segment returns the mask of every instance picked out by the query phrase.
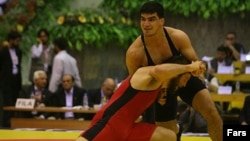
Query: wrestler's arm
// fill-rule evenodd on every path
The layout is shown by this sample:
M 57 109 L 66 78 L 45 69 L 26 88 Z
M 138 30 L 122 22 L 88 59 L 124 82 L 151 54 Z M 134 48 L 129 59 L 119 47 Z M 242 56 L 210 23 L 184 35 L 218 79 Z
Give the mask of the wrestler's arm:
M 172 35 L 172 39 L 177 49 L 179 50 L 181 54 L 189 60 L 192 61 L 199 60 L 199 59 L 195 51 L 187 34 L 184 32 L 180 30 L 176 30 Z
M 188 72 L 194 73 L 199 75 L 203 66 L 203 63 L 200 61 L 196 61 L 191 64 L 184 65 L 171 63 L 159 64 L 159 65 L 143 67 L 139 68 L 133 75 L 131 79 L 131 83 L 134 88 L 139 89 L 145 89 L 145 86 L 149 86 L 157 88 L 164 82 L 166 82 L 166 80 L 169 80 L 181 74 Z
M 184 73 L 189 72 L 190 72 L 195 75 L 201 75 L 199 74 L 203 72 L 201 70 L 203 69 L 204 65 L 201 61 L 196 61 L 194 62 L 186 65 L 176 64 L 169 63 L 157 65 L 151 69 L 150 70 L 149 74 L 156 79 L 163 82 L 167 80 L 168 79 L 170 79 Z
M 142 66 L 143 55 L 141 51 L 139 40 L 139 37 L 131 44 L 126 53 L 126 65 L 129 75 L 135 74 L 134 73 L 135 71 Z
M 176 47 L 184 57 L 186 57 L 188 60 L 193 61 L 200 60 L 195 51 L 187 34 L 184 32 L 180 30 L 176 29 L 176 31 L 172 33 L 172 38 L 174 43 Z M 202 77 L 203 75 L 206 70 L 205 66 L 202 71 L 204 72 L 201 75 Z

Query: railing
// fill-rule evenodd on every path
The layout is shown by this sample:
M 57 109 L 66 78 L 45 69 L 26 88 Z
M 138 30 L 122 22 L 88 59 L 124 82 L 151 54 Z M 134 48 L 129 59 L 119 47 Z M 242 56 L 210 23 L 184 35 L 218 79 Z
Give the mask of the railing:
M 90 124 L 90 120 L 86 120 L 68 119 L 60 119 L 50 120 L 44 119 L 28 118 L 24 118 L 12 117 L 11 120 L 11 128 L 37 128 L 56 129 L 66 129 L 79 130 L 83 130 L 87 128 Z M 79 109 L 70 108 L 50 107 L 42 107 L 30 109 L 24 108 L 17 108 L 13 106 L 8 106 L 3 108 L 5 111 L 22 112 L 28 111 L 33 112 L 31 111 L 44 112 L 68 112 L 81 113 L 90 114 L 94 114 L 98 111 L 95 109 L 83 109 L 85 108 Z

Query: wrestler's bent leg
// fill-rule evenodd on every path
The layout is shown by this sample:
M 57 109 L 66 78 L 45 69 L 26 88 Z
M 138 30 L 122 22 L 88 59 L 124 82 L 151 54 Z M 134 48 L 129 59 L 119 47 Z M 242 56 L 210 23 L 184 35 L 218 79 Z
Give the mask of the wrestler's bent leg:
M 195 96 L 193 100 L 192 105 L 197 111 L 201 113 L 202 116 L 206 119 L 208 128 L 208 132 L 210 136 L 213 141 L 222 141 L 223 136 L 222 131 L 223 133 L 223 123 L 218 111 L 216 108 L 214 101 L 213 101 L 209 92 L 207 89 L 206 89 L 199 91 Z

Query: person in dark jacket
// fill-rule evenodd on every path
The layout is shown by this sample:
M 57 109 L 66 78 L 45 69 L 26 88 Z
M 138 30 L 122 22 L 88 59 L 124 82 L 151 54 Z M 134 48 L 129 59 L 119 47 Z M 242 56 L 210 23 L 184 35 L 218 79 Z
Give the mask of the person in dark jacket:
M 21 72 L 21 68 L 22 52 L 19 46 L 21 39 L 21 34 L 16 31 L 11 31 L 8 35 L 7 40 L 8 38 L 8 43 L 6 47 L 2 47 L 0 50 L 0 92 L 1 96 L 2 94 L 3 100 L 3 106 L 14 106 L 17 98 L 21 89 L 22 81 Z M 3 115 L 3 126 L 6 127 L 10 127 L 10 119 L 12 116 L 11 112 L 4 112 Z
M 62 87 L 58 87 L 60 88 L 56 91 L 55 96 L 56 105 L 55 106 L 59 107 L 63 107 L 72 108 L 76 106 L 83 106 L 83 96 L 86 92 L 86 90 L 77 86 L 75 86 L 74 81 L 74 77 L 71 75 L 65 74 L 62 79 Z M 83 114 L 79 113 L 67 112 L 63 113 L 58 113 L 56 114 L 56 118 L 63 119 L 81 119 L 83 118 Z
M 33 77 L 33 84 L 29 85 L 24 85 L 22 88 L 19 98 L 34 98 L 35 100 L 35 107 L 39 107 L 52 106 L 53 104 L 53 96 L 51 92 L 46 88 L 47 82 L 47 75 L 45 71 L 41 70 L 38 70 L 34 72 Z M 51 114 L 47 113 L 39 113 L 35 111 L 31 112 L 23 112 L 19 115 L 22 117 L 31 118 L 42 118 L 42 119 L 46 118 Z
M 109 77 L 105 79 L 101 85 L 100 88 L 90 89 L 87 91 L 88 97 L 88 101 L 89 107 L 92 107 L 92 109 L 95 104 L 96 104 L 100 105 L 99 104 L 107 103 L 109 99 L 110 99 L 113 94 L 114 90 L 115 90 L 117 85 L 114 79 Z

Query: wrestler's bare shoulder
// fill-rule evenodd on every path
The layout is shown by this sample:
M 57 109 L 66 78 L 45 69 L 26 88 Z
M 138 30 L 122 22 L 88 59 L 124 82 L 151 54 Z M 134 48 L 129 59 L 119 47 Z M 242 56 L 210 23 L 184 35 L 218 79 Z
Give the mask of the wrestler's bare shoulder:
M 186 36 L 186 33 L 183 31 L 179 29 L 171 27 L 164 27 L 166 30 L 167 28 L 167 30 L 170 35 L 171 36 L 175 36 L 173 37 L 180 36 Z
M 127 55 L 128 53 L 131 54 L 131 53 L 134 54 L 142 54 L 140 53 L 144 54 L 144 48 L 143 44 L 141 40 L 141 36 L 137 37 L 137 38 L 129 47 L 127 51 Z
M 167 29 L 168 33 L 170 36 L 176 47 L 179 48 L 184 45 L 180 45 L 183 43 L 185 44 L 190 42 L 189 39 L 188 35 L 183 31 L 182 30 L 170 27 L 164 27 Z

